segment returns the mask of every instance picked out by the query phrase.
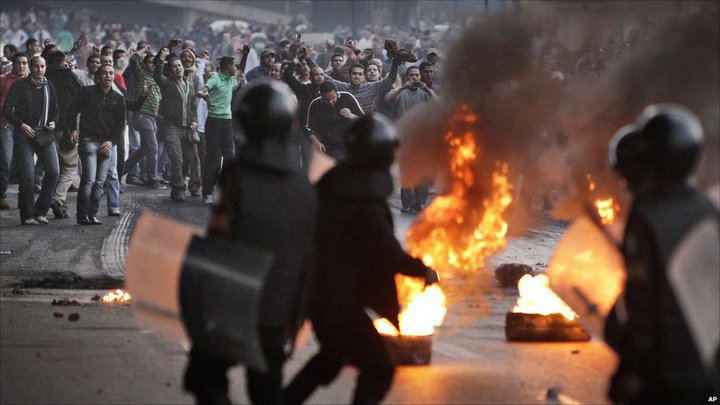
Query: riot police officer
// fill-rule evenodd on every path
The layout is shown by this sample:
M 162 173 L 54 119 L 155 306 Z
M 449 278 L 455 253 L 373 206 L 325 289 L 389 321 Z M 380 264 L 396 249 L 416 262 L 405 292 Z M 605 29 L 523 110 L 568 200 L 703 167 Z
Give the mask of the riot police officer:
M 287 356 L 286 348 L 295 335 L 303 315 L 301 311 L 306 277 L 310 271 L 314 234 L 316 204 L 315 195 L 304 173 L 298 170 L 291 156 L 289 134 L 298 127 L 295 121 L 297 105 L 289 88 L 279 81 L 257 81 L 243 90 L 236 116 L 247 138 L 247 142 L 239 150 L 235 161 L 228 165 L 221 176 L 219 200 L 213 210 L 208 232 L 209 237 L 230 238 L 238 243 L 256 247 L 272 253 L 274 258 L 260 295 L 259 310 L 257 314 L 262 351 L 268 367 L 266 372 L 247 367 L 247 389 L 251 401 L 256 404 L 282 404 L 282 366 Z M 199 403 L 229 404 L 227 370 L 235 364 L 194 347 L 191 352 L 185 379 L 185 388 L 193 393 Z M 231 312 L 238 309 L 226 308 Z
M 393 182 L 389 172 L 398 142 L 395 127 L 381 115 L 372 114 L 358 118 L 353 122 L 344 136 L 347 158 L 332 169 L 318 182 L 318 211 L 316 253 L 317 266 L 313 277 L 310 314 L 316 336 L 321 346 L 320 352 L 310 360 L 284 391 L 286 402 L 292 404 L 304 402 L 320 384 L 328 384 L 335 378 L 347 360 L 359 368 L 359 373 L 352 402 L 366 404 L 379 403 L 390 388 L 395 368 L 383 342 L 366 311 L 368 307 L 397 326 L 399 307 L 394 277 L 396 273 L 423 278 L 429 283 L 437 282 L 437 274 L 419 260 L 408 255 L 394 237 L 392 218 L 385 199 L 393 190 Z
M 684 268 L 682 277 L 674 278 L 671 263 L 681 244 L 702 224 L 708 223 L 712 234 L 718 235 L 718 211 L 689 181 L 700 155 L 703 140 L 702 129 L 696 116 L 683 107 L 675 105 L 651 105 L 644 110 L 634 125 L 623 127 L 610 143 L 610 162 L 612 167 L 621 174 L 634 197 L 622 246 L 627 272 L 625 290 L 608 318 L 606 329 L 606 339 L 620 357 L 619 365 L 611 380 L 609 398 L 616 403 L 688 403 L 705 402 L 712 394 L 713 380 L 717 382 L 717 356 L 712 367 L 705 367 L 698 344 L 701 340 L 688 321 L 693 305 L 681 305 L 688 295 L 704 295 L 702 290 L 688 294 L 678 286 L 694 275 L 708 284 L 710 301 L 703 304 L 716 309 L 697 307 L 696 311 L 716 310 L 718 306 L 717 284 L 719 268 Z M 718 356 L 717 346 L 712 349 Z

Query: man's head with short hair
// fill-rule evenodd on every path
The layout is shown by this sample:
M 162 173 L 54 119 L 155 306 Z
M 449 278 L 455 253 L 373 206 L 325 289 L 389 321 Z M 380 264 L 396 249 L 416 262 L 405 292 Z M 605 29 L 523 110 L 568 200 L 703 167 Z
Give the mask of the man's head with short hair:
M 184 75 L 184 68 L 181 59 L 175 54 L 171 54 L 166 60 L 171 76 L 177 80 L 182 79 Z
M 65 57 L 66 57 L 65 53 L 59 50 L 55 50 L 48 53 L 47 57 L 47 61 L 48 67 L 58 68 L 62 66 L 65 62 Z
M 95 54 L 90 54 L 92 55 L 89 55 L 86 61 L 86 67 L 89 73 L 90 73 L 94 74 L 98 69 L 101 65 L 101 60 L 99 55 Z
M 142 62 L 144 67 L 150 71 L 154 71 L 154 67 L 155 67 L 154 63 L 155 55 L 151 53 L 147 53 L 144 58 Z
M 115 49 L 112 54 L 113 60 L 115 62 L 117 62 L 118 59 L 123 58 L 125 57 L 126 53 L 124 50 L 120 49 Z
M 22 77 L 26 77 L 29 73 L 29 63 L 30 59 L 26 52 L 17 52 L 12 55 L 13 71 L 17 75 Z
M 26 50 L 29 55 L 37 55 L 37 54 L 41 53 L 41 48 L 39 43 L 37 39 L 34 38 L 30 38 L 25 41 Z
M 428 62 L 422 62 L 419 67 L 421 78 L 421 80 L 425 83 L 429 85 L 432 84 L 434 72 L 434 65 Z
M 361 64 L 354 64 L 350 69 L 350 80 L 351 84 L 355 85 L 359 85 L 364 82 L 365 71 L 365 67 Z
M 46 63 L 45 59 L 40 56 L 33 56 L 30 61 L 30 73 L 32 77 L 36 80 L 38 80 L 45 76 L 46 68 Z
M 313 83 L 317 86 L 319 86 L 324 80 L 324 73 L 323 69 L 318 66 L 314 66 L 311 70 L 310 74 L 310 78 L 312 82 Z
M 406 69 L 406 71 L 407 81 L 412 83 L 415 85 L 420 83 L 421 79 L 420 70 L 418 66 L 411 66 Z
M 342 66 L 344 62 L 344 55 L 340 53 L 334 53 L 332 56 L 331 61 L 331 65 L 334 70 L 339 70 Z
M 379 80 L 381 76 L 381 64 L 373 63 L 374 59 L 366 66 L 365 71 L 365 77 L 368 82 L 373 82 Z
M 112 56 L 114 50 L 111 46 L 105 45 L 101 48 L 100 53 L 100 55 L 103 56 L 107 55 Z
M 12 58 L 15 53 L 17 53 L 17 47 L 14 46 L 16 45 L 10 44 L 5 44 L 3 48 L 3 54 L 7 59 L 12 61 Z
M 319 88 L 321 95 L 321 101 L 322 103 L 331 107 L 334 107 L 337 102 L 338 98 L 338 94 L 337 87 L 334 82 L 330 81 L 324 81 L 320 84 Z
M 236 71 L 235 62 L 234 57 L 228 56 L 224 56 L 220 58 L 219 63 L 218 70 L 228 77 L 234 75 Z

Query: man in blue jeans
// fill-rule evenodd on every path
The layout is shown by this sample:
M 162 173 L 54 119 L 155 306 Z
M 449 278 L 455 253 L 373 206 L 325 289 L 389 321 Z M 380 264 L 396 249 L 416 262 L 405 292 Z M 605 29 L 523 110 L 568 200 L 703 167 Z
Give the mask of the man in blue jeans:
M 8 120 L 4 114 L 0 114 L 0 140 L 1 144 L 0 151 L 0 209 L 11 209 L 6 193 L 9 184 L 11 164 L 13 159 L 14 141 L 15 126 Z M 23 79 L 28 76 L 29 70 L 29 57 L 24 53 L 20 53 L 16 52 L 12 58 L 12 72 L 6 75 L 0 76 L 0 112 L 3 108 L 9 91 L 15 81 Z
M 96 85 L 83 87 L 68 108 L 68 124 L 74 141 L 80 140 L 78 148 L 83 169 L 77 201 L 77 223 L 81 225 L 98 225 L 103 224 L 96 218 L 103 193 L 103 188 L 111 160 L 112 147 L 118 143 L 124 132 L 126 107 L 124 97 L 111 89 L 114 78 L 114 70 L 112 66 L 104 65 L 96 73 L 95 79 Z M 77 115 L 81 114 L 78 132 Z
M 53 139 L 48 142 L 42 141 L 44 131 L 54 131 L 57 119 L 57 100 L 54 86 L 45 78 L 46 62 L 42 57 L 36 56 L 30 60 L 31 74 L 26 78 L 15 82 L 11 88 L 3 107 L 3 113 L 15 127 L 15 158 L 19 162 L 20 172 L 19 197 L 20 219 L 23 225 L 48 224 L 46 217 L 59 176 L 59 165 L 57 153 Z M 35 174 L 34 153 L 38 156 L 46 171 L 37 201 L 35 199 L 33 187 Z

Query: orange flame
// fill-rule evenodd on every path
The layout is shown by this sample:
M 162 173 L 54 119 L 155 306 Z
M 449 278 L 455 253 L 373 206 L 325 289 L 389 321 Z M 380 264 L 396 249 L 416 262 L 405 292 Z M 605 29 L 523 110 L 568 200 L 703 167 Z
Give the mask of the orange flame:
M 504 163 L 496 163 L 489 191 L 487 185 L 480 181 L 483 175 L 477 162 L 480 152 L 475 142 L 475 135 L 469 125 L 477 121 L 477 116 L 463 104 L 453 117 L 451 128 L 444 137 L 450 147 L 451 190 L 449 194 L 435 198 L 431 204 L 424 210 L 419 219 L 409 230 L 406 237 L 406 243 L 412 255 L 421 258 L 429 266 L 439 268 L 447 266 L 453 269 L 471 271 L 482 267 L 485 258 L 505 246 L 508 226 L 501 216 L 512 201 L 510 191 L 512 187 L 508 180 L 508 165 Z
M 526 274 L 519 280 L 518 285 L 520 295 L 512 312 L 520 313 L 548 315 L 558 313 L 562 314 L 566 319 L 571 320 L 577 318 L 575 312 L 560 299 L 549 287 L 549 277 L 545 274 L 539 274 L 535 276 Z
M 613 197 L 599 197 L 594 200 L 594 205 L 602 224 L 608 226 L 614 224 L 619 215 L 620 206 Z M 586 173 L 586 177 L 588 181 L 588 189 L 592 192 L 596 190 L 596 184 L 590 173 Z
M 130 301 L 131 297 L 129 293 L 125 292 L 121 289 L 117 289 L 114 291 L 109 291 L 106 295 L 102 297 L 102 302 L 109 304 L 112 303 L 124 303 Z
M 444 137 L 449 146 L 449 154 L 451 190 L 449 194 L 437 197 L 421 214 L 418 221 L 413 224 L 406 235 L 406 244 L 411 255 L 421 258 L 426 265 L 438 271 L 446 269 L 451 270 L 473 271 L 483 266 L 485 258 L 505 246 L 508 226 L 502 215 L 512 201 L 510 191 L 512 187 L 508 180 L 508 164 L 496 163 L 489 182 L 481 180 L 487 177 L 478 161 L 481 152 L 475 141 L 476 137 L 472 127 L 479 118 L 465 105 L 461 105 L 451 119 L 450 128 Z M 397 275 L 398 296 L 403 308 L 400 316 L 400 333 L 406 335 L 428 335 L 434 333 L 434 328 L 442 323 L 446 312 L 445 296 L 439 287 L 433 286 L 425 289 L 422 281 Z M 385 334 L 397 335 L 398 331 L 386 320 L 376 322 L 376 329 Z

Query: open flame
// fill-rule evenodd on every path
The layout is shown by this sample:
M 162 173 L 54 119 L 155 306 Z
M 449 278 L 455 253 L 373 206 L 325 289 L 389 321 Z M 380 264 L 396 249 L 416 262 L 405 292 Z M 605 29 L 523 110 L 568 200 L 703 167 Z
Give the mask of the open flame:
M 568 306 L 550 289 L 549 282 L 549 277 L 545 274 L 539 274 L 535 276 L 526 273 L 519 281 L 518 286 L 520 295 L 512 312 L 520 313 L 548 315 L 557 313 L 562 314 L 567 320 L 572 320 L 577 317 L 576 313 Z
M 477 121 L 477 116 L 463 104 L 453 116 L 450 127 L 444 138 L 450 146 L 451 191 L 448 195 L 439 196 L 423 211 L 418 221 L 411 226 L 406 237 L 406 243 L 412 256 L 421 258 L 428 265 L 436 269 L 448 267 L 454 270 L 472 271 L 482 267 L 485 258 L 505 246 L 508 226 L 502 215 L 512 201 L 510 191 L 512 187 L 508 180 L 508 164 L 496 162 L 489 187 L 483 180 L 482 167 L 476 162 L 480 154 L 471 125 Z
M 444 270 L 472 271 L 483 267 L 485 258 L 505 246 L 508 226 L 502 215 L 512 201 L 511 191 L 512 187 L 508 180 L 509 164 L 497 162 L 488 183 L 488 175 L 477 161 L 481 154 L 472 128 L 479 118 L 463 103 L 451 118 L 449 128 L 444 137 L 449 146 L 450 178 L 451 192 L 434 199 L 407 232 L 406 244 L 411 255 L 422 259 L 424 263 L 437 271 Z M 381 334 L 396 335 L 430 335 L 443 321 L 446 311 L 445 295 L 437 285 L 425 289 L 423 281 L 398 275 L 396 279 L 399 300 L 403 309 L 399 315 L 400 325 L 399 333 L 386 319 L 375 321 L 376 328 Z
M 613 197 L 600 197 L 595 199 L 593 205 L 598 214 L 600 220 L 603 225 L 608 226 L 614 224 L 618 217 L 620 210 L 620 206 Z M 591 174 L 587 172 L 586 177 L 588 181 L 588 187 L 589 191 L 594 192 L 597 188 Z
M 117 289 L 109 292 L 104 296 L 102 298 L 102 302 L 107 304 L 112 303 L 124 303 L 130 301 L 131 297 L 129 293 L 126 292 L 121 289 Z

